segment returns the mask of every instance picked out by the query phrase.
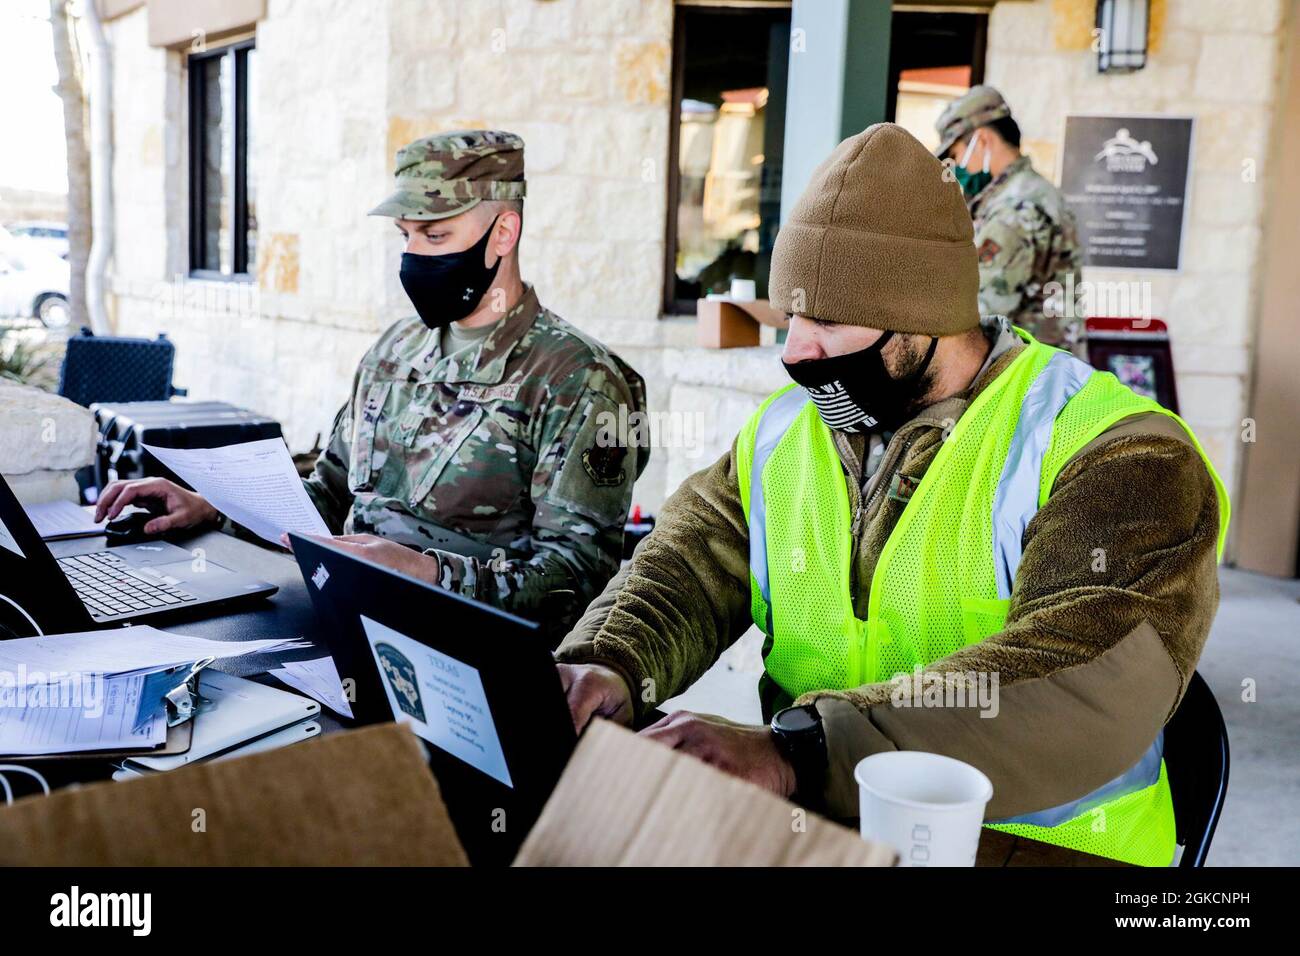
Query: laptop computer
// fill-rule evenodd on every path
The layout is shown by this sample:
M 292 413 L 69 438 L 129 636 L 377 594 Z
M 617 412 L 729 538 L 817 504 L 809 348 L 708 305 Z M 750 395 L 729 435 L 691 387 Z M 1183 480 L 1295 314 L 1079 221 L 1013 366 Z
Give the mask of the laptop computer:
M 142 621 L 154 622 L 170 617 L 196 617 L 226 609 L 232 605 L 265 597 L 279 589 L 274 585 L 207 560 L 198 564 L 190 551 L 158 539 L 108 547 L 100 536 L 59 543 L 60 557 L 56 558 L 41 538 L 7 483 L 0 477 L 0 626 L 0 637 L 35 634 L 35 627 L 46 634 L 80 631 Z
M 323 633 L 312 638 L 329 649 L 347 689 L 351 683 L 353 716 L 360 725 L 395 720 L 407 723 L 427 743 L 431 765 L 466 853 L 475 865 L 508 865 L 537 819 L 577 743 L 569 710 L 548 641 L 537 624 L 347 554 L 333 545 L 291 533 L 292 546 Z

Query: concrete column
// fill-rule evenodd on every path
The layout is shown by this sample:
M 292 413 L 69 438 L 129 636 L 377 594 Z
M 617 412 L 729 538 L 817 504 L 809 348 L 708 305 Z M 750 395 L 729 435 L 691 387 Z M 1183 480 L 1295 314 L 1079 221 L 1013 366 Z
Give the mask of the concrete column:
M 885 118 L 889 57 L 891 12 L 891 0 L 793 0 L 780 217 L 783 222 L 817 166 L 841 140 Z

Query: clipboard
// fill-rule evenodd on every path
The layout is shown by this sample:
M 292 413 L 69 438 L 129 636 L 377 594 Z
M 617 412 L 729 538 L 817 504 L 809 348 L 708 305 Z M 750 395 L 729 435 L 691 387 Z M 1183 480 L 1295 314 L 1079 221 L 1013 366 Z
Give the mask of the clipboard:
M 184 754 L 190 749 L 192 741 L 193 722 L 188 721 L 168 728 L 166 741 L 157 747 L 127 750 L 102 750 L 34 755 L 18 755 L 0 758 L 6 761 L 23 763 L 65 761 L 113 761 L 139 756 L 159 756 Z
M 1 756 L 5 759 L 26 762 L 105 760 L 111 761 L 143 756 L 157 757 L 187 754 L 193 744 L 193 718 L 204 701 L 199 688 L 201 671 L 214 662 L 216 658 L 206 658 L 197 662 L 157 672 L 149 677 L 163 686 L 159 690 L 164 700 L 168 722 L 167 735 L 163 744 L 154 747 L 108 750 L 91 750 L 49 754 Z

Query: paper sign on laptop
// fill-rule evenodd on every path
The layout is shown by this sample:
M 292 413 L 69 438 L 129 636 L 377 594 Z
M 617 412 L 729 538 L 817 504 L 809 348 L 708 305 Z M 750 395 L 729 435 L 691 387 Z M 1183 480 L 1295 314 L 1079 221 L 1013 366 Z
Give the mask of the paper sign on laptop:
M 279 545 L 283 532 L 328 536 L 330 532 L 308 496 L 283 440 L 273 438 L 208 449 L 178 449 L 144 445 L 146 450 L 190 485 L 216 509 L 268 541 Z
M 410 724 L 417 735 L 513 789 L 513 785 L 483 687 L 480 673 L 476 668 L 424 645 L 362 614 L 361 621 L 382 677 L 388 699 L 397 721 Z

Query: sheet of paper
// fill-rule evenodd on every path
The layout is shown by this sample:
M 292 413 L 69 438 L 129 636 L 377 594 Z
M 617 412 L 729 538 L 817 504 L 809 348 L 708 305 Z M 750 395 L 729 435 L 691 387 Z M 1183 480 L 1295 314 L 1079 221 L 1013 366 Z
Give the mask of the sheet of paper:
M 409 724 L 419 736 L 508 786 L 513 785 L 478 670 L 470 665 L 428 647 L 383 624 L 362 615 L 361 621 L 377 664 L 383 676 L 383 683 L 396 720 Z
M 27 557 L 18 545 L 16 540 L 5 524 L 0 518 L 0 547 L 1 547 L 21 557 Z
M 150 675 L 134 674 L 93 680 L 72 680 L 55 685 L 44 685 L 12 690 L 6 695 L 6 706 L 0 707 L 0 755 L 26 755 L 143 748 L 163 744 L 167 731 L 165 711 L 148 699 L 145 690 Z
M 145 444 L 144 448 L 193 487 L 218 510 L 266 540 L 279 544 L 281 534 L 287 531 L 328 536 L 329 530 L 308 496 L 283 440 L 276 438 L 207 449 L 168 449 Z
M 146 625 L 137 625 L 132 627 L 15 639 L 0 642 L 0 676 L 42 673 L 51 674 L 90 673 L 119 674 L 189 663 L 208 657 L 223 659 L 247 654 L 310 646 L 306 641 L 273 639 L 225 642 L 168 633 Z M 11 676 L 10 681 L 27 682 Z
M 93 507 L 83 507 L 65 499 L 51 502 L 25 506 L 25 510 L 40 537 L 45 540 L 85 536 L 102 533 L 107 520 L 98 523 L 93 521 Z
M 286 661 L 279 668 L 269 669 L 269 673 L 293 688 L 309 696 L 338 713 L 349 718 L 354 716 L 333 659 L 329 656 L 315 660 L 301 661 Z

